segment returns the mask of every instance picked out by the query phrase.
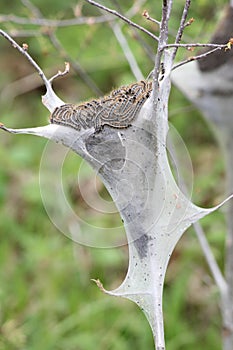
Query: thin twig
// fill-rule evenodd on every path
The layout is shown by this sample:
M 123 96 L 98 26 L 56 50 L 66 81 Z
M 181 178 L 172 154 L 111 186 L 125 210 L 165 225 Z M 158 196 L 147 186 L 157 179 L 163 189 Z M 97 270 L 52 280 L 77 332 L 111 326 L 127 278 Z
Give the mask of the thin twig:
M 193 17 L 191 18 L 184 24 L 184 28 L 185 28 L 191 25 L 195 20 Z M 183 36 L 183 35 L 182 34 L 182 36 Z
M 25 43 L 22 47 L 16 43 L 14 39 L 8 35 L 5 31 L 1 30 L 0 31 L 0 35 L 2 36 L 10 42 L 12 46 L 16 49 L 25 57 L 38 73 L 44 83 L 44 84 L 46 88 L 46 94 L 42 97 L 42 101 L 43 103 L 49 110 L 51 112 L 59 105 L 64 104 L 64 103 L 55 93 L 52 88 L 51 82 L 49 81 L 40 67 L 29 54 L 27 51 L 28 47 Z M 60 76 L 64 76 L 67 72 L 68 68 L 67 64 L 64 72 L 60 71 L 54 76 L 52 80 L 59 77 Z
M 39 30 L 25 30 L 11 29 L 13 30 L 9 30 L 8 33 L 10 36 L 15 38 L 18 37 L 22 38 L 37 37 L 42 35 L 43 33 Z
M 155 40 L 158 41 L 158 37 L 153 34 L 149 31 L 134 22 L 130 20 L 126 17 L 122 15 L 118 12 L 102 5 L 92 0 L 86 0 L 86 2 L 90 3 L 90 4 L 95 6 L 105 11 L 110 13 L 115 16 L 118 17 L 130 25 L 140 30 L 148 35 Z
M 177 33 L 175 41 L 176 44 L 179 44 L 181 40 L 186 24 L 186 20 L 187 18 L 188 12 L 191 2 L 191 0 L 186 0 L 185 5 L 183 11 L 182 17 L 180 23 Z M 173 59 L 175 58 L 177 51 L 178 47 L 176 47 L 173 53 Z
M 67 62 L 65 62 L 65 67 L 64 71 L 60 71 L 60 70 L 54 75 L 49 79 L 49 83 L 52 84 L 54 80 L 60 77 L 62 77 L 68 74 L 70 69 L 70 64 Z
M 227 285 L 226 281 L 223 276 L 221 271 L 212 252 L 203 230 L 202 227 L 199 222 L 197 222 L 193 224 L 193 225 L 198 239 L 203 252 L 207 262 L 210 270 L 217 286 L 220 292 L 222 297 L 225 297 L 227 290 Z
M 13 48 L 17 49 L 22 55 L 26 57 L 26 58 L 29 62 L 36 70 L 43 81 L 46 87 L 46 88 L 50 87 L 53 80 L 59 77 L 66 75 L 69 71 L 69 64 L 67 63 L 65 63 L 65 70 L 63 71 L 58 71 L 58 73 L 53 76 L 49 81 L 40 67 L 35 61 L 29 54 L 27 51 L 27 46 L 25 46 L 23 45 L 22 47 L 10 36 L 4 31 L 0 29 L 0 35 L 7 39 L 11 44 Z
M 146 18 L 148 20 L 154 23 L 155 23 L 160 26 L 160 21 L 159 21 L 155 19 L 150 16 L 147 10 L 144 10 L 142 14 L 142 16 Z
M 46 34 L 55 48 L 61 54 L 65 61 L 70 62 L 72 63 L 72 67 L 80 77 L 87 85 L 97 96 L 102 95 L 102 92 L 95 83 L 88 75 L 78 62 L 71 57 L 64 48 L 64 47 L 60 42 L 53 31 L 52 30 L 48 30 L 43 34 Z M 41 19 L 42 15 L 40 11 L 35 5 L 31 4 L 30 0 L 21 0 L 33 13 L 36 18 L 37 19 Z M 66 72 L 66 68 L 65 71 L 63 72 Z M 51 78 L 50 81 L 51 83 Z
M 172 67 L 172 70 L 174 70 L 183 65 L 195 60 L 198 60 L 206 57 L 216 51 L 222 49 L 221 47 L 215 47 L 214 49 L 202 54 L 195 56 L 189 57 L 189 58 L 185 60 L 180 62 Z
M 33 15 L 37 18 L 41 18 L 43 17 L 42 14 L 38 8 L 29 0 L 21 0 L 21 2 L 24 6 L 30 10 Z
M 216 48 L 220 49 L 227 48 L 227 44 L 221 44 L 203 43 L 192 43 L 182 44 L 178 43 L 180 44 L 168 44 L 164 45 L 163 49 L 168 48 L 185 48 L 187 49 L 199 47 L 203 47 Z
M 55 20 L 43 18 L 28 18 L 11 15 L 5 15 L 1 14 L 0 17 L 0 23 L 6 22 L 10 22 L 18 24 L 35 25 L 39 26 L 56 27 L 63 27 L 79 25 L 88 24 L 93 24 L 102 23 L 116 20 L 111 16 L 103 16 L 81 17 L 75 18 L 60 20 Z
M 50 84 L 44 73 L 37 63 L 34 60 L 24 48 L 17 44 L 15 40 L 4 31 L 0 29 L 0 35 L 2 36 L 10 42 L 13 48 L 17 49 L 29 62 L 36 70 L 43 81 L 46 87 L 49 86 L 50 86 Z

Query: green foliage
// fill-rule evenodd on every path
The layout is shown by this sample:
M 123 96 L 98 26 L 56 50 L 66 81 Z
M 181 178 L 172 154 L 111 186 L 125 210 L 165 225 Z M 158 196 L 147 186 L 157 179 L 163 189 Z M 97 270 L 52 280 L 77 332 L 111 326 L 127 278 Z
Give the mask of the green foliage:
M 27 136 L 14 136 L 1 133 L 0 138 L 0 286 L 0 350 L 40 350 L 65 349 L 70 350 L 109 349 L 113 350 L 142 349 L 153 349 L 152 335 L 142 312 L 129 302 L 112 298 L 101 294 L 97 287 L 90 282 L 90 278 L 100 278 L 108 289 L 117 287 L 123 279 L 127 269 L 127 248 L 118 248 L 109 250 L 84 247 L 74 243 L 59 232 L 49 219 L 41 201 L 38 175 L 40 160 L 46 141 Z M 172 257 L 167 276 L 164 302 L 167 346 L 167 350 L 177 350 L 202 348 L 216 350 L 220 348 L 221 336 L 221 322 L 217 305 L 218 294 L 194 234 L 190 229 L 181 241 Z M 211 206 L 217 202 L 224 191 L 224 167 L 220 153 L 211 133 L 199 114 L 177 91 L 173 89 L 170 102 L 171 120 L 183 138 L 192 157 L 195 179 L 193 193 L 194 200 L 198 205 Z M 117 86 L 134 81 L 126 60 L 109 26 L 105 23 L 100 25 L 88 25 L 60 28 L 57 32 L 57 36 L 71 57 L 77 60 L 102 91 L 106 92 Z M 44 92 L 39 86 L 28 93 L 24 83 L 19 80 L 22 89 L 15 96 L 15 86 L 9 85 L 33 72 L 28 63 L 5 42 L 1 39 L 0 46 L 2 55 L 0 59 L 1 73 L 1 121 L 12 127 L 38 126 L 46 123 L 49 114 L 40 104 L 40 95 Z M 85 214 L 86 220 L 104 227 L 120 226 L 120 218 L 116 215 L 102 215 L 101 222 L 95 212 L 87 208 L 74 185 L 81 161 L 77 156 L 70 155 L 63 168 L 63 176 L 68 185 L 68 192 L 76 210 Z M 195 41 L 207 40 L 224 1 L 197 0 L 193 4 L 189 15 L 197 20 L 192 26 L 187 28 L 185 35 Z M 46 36 L 32 38 L 18 38 L 19 43 L 27 42 L 31 53 L 50 76 L 62 67 L 64 58 L 52 45 Z M 55 83 L 57 93 L 66 101 L 78 102 L 96 95 L 72 70 L 69 76 Z M 225 225 L 222 213 L 218 212 L 205 219 L 203 223 L 219 264 L 223 267 Z M 77 1 L 53 1 L 37 0 L 33 2 L 47 18 L 71 18 Z M 151 71 L 153 64 L 134 37 L 133 31 L 124 25 L 123 30 L 130 40 L 131 47 L 145 76 Z M 4 2 L 1 7 L 2 13 L 28 17 L 31 13 L 19 2 Z M 177 27 L 183 1 L 174 1 L 174 17 L 170 25 L 173 30 Z M 156 18 L 160 12 L 159 2 L 147 1 L 144 7 Z M 151 30 L 156 28 L 139 14 L 134 19 Z M 96 15 L 99 11 L 84 4 L 83 11 L 86 15 Z M 94 180 L 90 172 L 85 170 L 80 179 Z M 9 31 L 16 27 L 13 23 L 5 23 L 2 27 Z M 132 3 L 121 0 L 121 5 L 126 11 Z M 105 198 L 109 198 L 101 185 L 99 191 Z M 154 49 L 154 43 L 143 35 L 148 44 Z M 180 51 L 179 58 L 184 58 L 187 52 Z

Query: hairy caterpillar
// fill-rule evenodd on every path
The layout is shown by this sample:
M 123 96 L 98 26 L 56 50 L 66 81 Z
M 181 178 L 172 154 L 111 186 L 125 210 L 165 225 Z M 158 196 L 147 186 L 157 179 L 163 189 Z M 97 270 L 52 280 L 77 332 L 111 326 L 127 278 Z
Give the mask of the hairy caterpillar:
M 96 131 L 99 130 L 105 125 L 106 125 L 116 128 L 125 128 L 129 127 L 145 102 L 149 97 L 152 90 L 152 83 L 150 82 L 141 81 L 130 85 L 124 86 L 111 92 L 109 96 L 83 103 L 78 105 L 72 104 L 65 104 L 55 109 L 50 117 L 50 122 L 56 124 L 68 126 L 78 130 L 94 127 Z

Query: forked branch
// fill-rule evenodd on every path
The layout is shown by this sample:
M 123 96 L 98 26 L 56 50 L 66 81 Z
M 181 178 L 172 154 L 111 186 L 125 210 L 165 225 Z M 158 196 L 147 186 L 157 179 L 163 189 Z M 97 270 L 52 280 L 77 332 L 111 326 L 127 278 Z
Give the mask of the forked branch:
M 43 71 L 33 58 L 31 56 L 28 52 L 28 45 L 23 43 L 22 47 L 9 35 L 4 31 L 0 29 L 0 35 L 2 36 L 10 42 L 13 48 L 17 50 L 25 57 L 38 73 L 42 80 L 46 88 L 46 94 L 42 97 L 42 101 L 43 103 L 46 107 L 51 113 L 53 111 L 55 107 L 62 105 L 64 103 L 54 92 L 52 88 L 52 82 L 59 77 L 62 77 L 69 73 L 69 63 L 65 63 L 65 69 L 64 71 L 60 71 L 48 80 Z
M 52 86 L 53 81 L 58 78 L 61 77 L 63 77 L 68 74 L 70 69 L 70 65 L 69 62 L 65 62 L 65 67 L 64 71 L 60 71 L 60 70 L 53 76 L 49 79 L 49 82 Z
M 223 48 L 219 47 L 215 47 L 215 48 L 202 54 L 196 56 L 192 56 L 176 64 L 172 67 L 172 70 L 174 70 L 185 64 L 186 64 L 192 61 L 201 59 L 207 57 L 209 55 L 213 54 L 214 52 L 219 50 Z

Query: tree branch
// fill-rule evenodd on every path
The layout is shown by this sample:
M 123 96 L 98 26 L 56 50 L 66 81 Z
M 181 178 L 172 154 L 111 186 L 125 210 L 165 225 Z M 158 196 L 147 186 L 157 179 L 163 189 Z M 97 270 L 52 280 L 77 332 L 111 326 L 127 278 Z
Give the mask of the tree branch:
M 4 31 L 0 29 L 0 35 L 2 36 L 10 42 L 12 46 L 16 49 L 25 57 L 38 73 L 42 80 L 46 88 L 46 94 L 42 97 L 42 101 L 45 106 L 52 112 L 54 108 L 63 104 L 65 103 L 54 93 L 54 92 L 51 84 L 54 79 L 67 74 L 68 72 L 69 66 L 70 65 L 66 64 L 64 72 L 60 71 L 56 74 L 49 80 L 47 78 L 41 68 L 29 54 L 27 51 L 28 50 L 28 46 L 24 43 L 22 47 L 16 43 L 14 39 L 11 37 Z
M 218 265 L 217 264 L 216 260 L 211 250 L 208 242 L 206 238 L 203 230 L 202 227 L 199 222 L 197 222 L 193 224 L 193 225 L 198 239 L 203 252 L 211 272 L 216 284 L 217 285 L 222 297 L 226 295 L 227 289 L 227 285 L 226 281 L 223 276 Z
M 175 42 L 177 44 L 179 44 L 181 40 L 184 30 L 186 26 L 186 21 L 188 13 L 189 8 L 191 3 L 191 0 L 186 0 L 185 6 L 184 7 L 182 16 L 179 27 L 176 37 Z M 173 55 L 173 59 L 175 58 L 177 51 L 178 47 L 174 49 Z
M 37 18 L 39 18 L 43 17 L 41 11 L 29 0 L 21 0 L 21 2 L 24 6 L 30 10 L 33 15 Z
M 178 43 L 180 44 L 168 44 L 164 45 L 163 49 L 168 48 L 187 48 L 185 49 L 200 47 L 205 47 L 221 49 L 228 49 L 227 43 L 225 44 L 221 44 L 203 43 L 198 43 L 182 44 Z
M 126 17 L 120 14 L 120 13 L 115 10 L 109 9 L 109 8 L 102 5 L 92 0 L 86 0 L 86 2 L 90 3 L 90 4 L 95 6 L 105 11 L 110 13 L 115 16 L 121 19 L 130 25 L 136 28 L 145 33 L 155 40 L 158 41 L 158 37 L 153 34 L 149 31 L 134 22 L 130 20 Z
M 11 15 L 5 15 L 1 14 L 0 17 L 0 23 L 7 22 L 11 22 L 19 24 L 34 25 L 40 26 L 55 27 L 63 27 L 79 25 L 88 24 L 93 24 L 102 23 L 116 20 L 111 16 L 104 16 L 82 17 L 69 19 L 59 20 L 53 20 L 42 18 L 28 18 Z
M 33 38 L 41 36 L 43 33 L 39 30 L 41 29 L 35 30 L 26 30 L 28 29 L 22 30 L 14 29 L 10 29 L 9 31 L 8 29 L 8 33 L 11 37 L 15 38 L 19 37 L 22 38 L 26 38 L 33 37 Z
M 64 47 L 60 42 L 57 37 L 54 30 L 50 29 L 49 29 L 43 34 L 47 35 L 55 49 L 58 50 L 61 55 L 64 59 L 65 61 L 70 62 L 72 63 L 72 67 L 81 78 L 92 91 L 98 96 L 102 95 L 102 92 L 95 83 L 88 75 L 78 62 L 78 61 L 73 59 L 67 52 Z M 33 4 L 32 4 L 30 0 L 21 0 L 24 5 L 28 7 L 36 18 L 36 19 L 40 20 L 42 17 L 42 15 L 39 9 Z
M 0 35 L 2 36 L 10 42 L 13 48 L 17 49 L 29 62 L 36 70 L 43 81 L 46 87 L 48 87 L 50 84 L 44 73 L 37 63 L 34 60 L 28 53 L 27 50 L 16 43 L 16 41 L 11 38 L 13 37 L 10 36 L 4 31 L 0 29 Z
M 157 54 L 156 54 L 154 67 L 153 76 L 153 80 L 154 84 L 153 89 L 153 99 L 155 107 L 156 107 L 157 103 L 159 87 L 159 76 L 161 63 L 163 52 L 168 41 L 168 24 L 172 7 L 173 0 L 163 0 L 162 14 L 162 18 L 160 24 L 160 32 L 158 46 Z
M 185 60 L 180 62 L 172 67 L 172 70 L 174 70 L 180 67 L 185 64 L 195 60 L 198 60 L 204 58 L 218 50 L 223 49 L 220 47 L 215 47 L 214 49 L 202 54 L 195 56 L 189 57 L 189 58 Z
M 64 71 L 60 71 L 60 70 L 54 75 L 49 79 L 49 83 L 52 84 L 54 80 L 60 77 L 62 77 L 68 74 L 70 69 L 70 64 L 67 62 L 65 62 L 65 67 Z
M 160 22 L 159 21 L 155 19 L 150 16 L 147 10 L 144 10 L 142 14 L 147 20 L 152 22 L 155 23 L 160 26 Z

